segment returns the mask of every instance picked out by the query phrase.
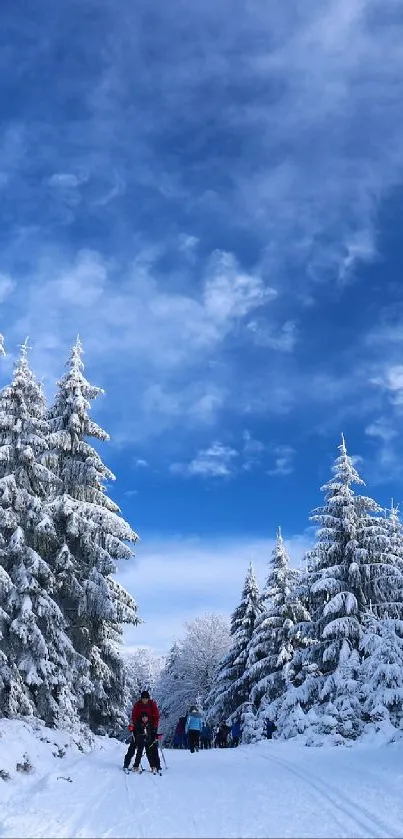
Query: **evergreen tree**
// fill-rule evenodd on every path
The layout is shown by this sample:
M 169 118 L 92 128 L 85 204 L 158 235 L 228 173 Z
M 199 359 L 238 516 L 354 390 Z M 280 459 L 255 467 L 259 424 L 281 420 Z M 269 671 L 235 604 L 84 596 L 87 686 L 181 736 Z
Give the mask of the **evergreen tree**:
M 364 623 L 364 630 L 361 640 L 361 650 L 364 657 L 361 669 L 361 691 L 360 698 L 363 704 L 363 710 L 366 717 L 377 728 L 383 728 L 391 726 L 396 729 L 401 729 L 403 720 L 403 621 L 391 618 L 378 618 L 373 614 L 369 612 Z
M 240 602 L 232 615 L 230 627 L 231 646 L 229 651 L 220 663 L 214 686 L 206 701 L 209 719 L 213 721 L 220 721 L 224 719 L 234 719 L 243 714 L 244 703 L 248 702 L 251 685 L 247 666 L 249 645 L 251 640 L 256 621 L 260 613 L 260 598 L 258 586 L 252 564 L 250 564 L 247 572 Z
M 111 576 L 116 570 L 116 560 L 132 558 L 132 551 L 128 543 L 135 543 L 138 537 L 121 516 L 118 506 L 107 496 L 105 482 L 115 478 L 88 440 L 106 441 L 110 437 L 89 416 L 91 402 L 104 392 L 90 384 L 84 376 L 81 342 L 77 339 L 67 363 L 67 372 L 58 383 L 58 393 L 49 414 L 51 452 L 49 458 L 53 470 L 62 483 L 49 504 L 49 512 L 56 526 L 60 546 L 54 563 L 60 606 L 68 621 L 69 632 L 74 648 L 88 661 L 91 689 L 86 695 L 83 716 L 93 729 L 111 731 L 122 721 L 124 709 L 124 664 L 119 650 L 123 623 L 138 623 L 136 602 Z
M 262 594 L 262 613 L 256 624 L 250 644 L 249 653 L 249 673 L 252 684 L 250 698 L 258 711 L 257 717 L 259 725 L 254 725 L 258 736 L 263 733 L 266 718 L 277 716 L 276 702 L 284 692 L 287 680 L 287 671 L 299 638 L 296 629 L 297 624 L 309 620 L 309 615 L 297 593 L 297 586 L 299 579 L 299 571 L 290 568 L 290 563 L 279 528 L 269 567 L 269 571 L 265 587 Z
M 360 658 L 359 653 L 364 615 L 371 602 L 380 610 L 387 609 L 394 585 L 400 586 L 400 575 L 383 519 L 378 515 L 382 509 L 370 498 L 355 494 L 352 486 L 364 484 L 355 468 L 342 438 L 340 453 L 333 467 L 333 478 L 321 489 L 326 493 L 324 506 L 314 511 L 312 519 L 320 525 L 314 549 L 308 554 L 308 565 L 311 623 L 306 625 L 310 642 L 300 655 L 298 678 L 302 680 L 297 691 L 304 700 L 303 713 L 311 709 L 310 719 L 316 714 L 317 732 L 328 734 L 331 730 L 336 739 L 359 734 L 361 723 L 356 717 L 360 707 L 358 698 Z M 347 719 L 355 721 L 354 725 L 345 724 Z
M 81 676 L 81 660 L 75 653 L 66 632 L 63 616 L 54 599 L 55 579 L 49 563 L 53 526 L 45 511 L 45 500 L 56 478 L 41 462 L 47 446 L 47 428 L 43 393 L 28 365 L 26 344 L 15 368 L 11 384 L 2 390 L 0 396 L 0 548 L 2 607 L 2 661 L 0 666 L 1 706 L 6 716 L 34 713 L 50 725 L 74 722 L 80 694 Z
M 390 510 L 385 511 L 385 528 L 387 532 L 389 540 L 389 551 L 391 559 L 402 574 L 403 572 L 403 526 L 400 520 L 398 506 L 395 506 L 392 498 Z
M 334 477 L 321 489 L 326 493 L 324 506 L 314 511 L 311 519 L 320 525 L 317 542 L 314 548 L 309 554 L 312 631 L 316 644 L 309 649 L 324 676 L 323 681 L 325 690 L 339 664 L 347 658 L 351 649 L 358 649 L 362 616 L 371 598 L 369 567 L 366 561 L 366 551 L 358 539 L 368 515 L 379 512 L 380 508 L 372 499 L 355 494 L 352 485 L 364 485 L 347 453 L 343 438 L 339 456 L 336 460 L 333 469 Z

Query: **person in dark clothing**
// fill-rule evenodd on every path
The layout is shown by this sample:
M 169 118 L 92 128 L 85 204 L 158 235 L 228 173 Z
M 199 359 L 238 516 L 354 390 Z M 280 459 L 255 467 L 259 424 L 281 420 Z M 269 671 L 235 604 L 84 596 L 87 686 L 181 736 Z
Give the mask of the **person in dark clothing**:
M 137 722 L 135 726 L 130 726 L 133 730 L 132 739 L 124 760 L 124 770 L 129 770 L 129 764 L 135 752 L 134 771 L 140 771 L 140 763 L 144 748 L 151 770 L 155 775 L 158 771 L 161 771 L 161 767 L 158 750 L 158 742 L 154 726 L 147 713 L 143 713 L 141 717 Z
M 219 730 L 217 736 L 217 745 L 221 748 L 227 747 L 228 743 L 228 737 L 231 729 L 227 725 L 224 721 L 219 727 Z
M 187 714 L 183 716 L 179 720 L 183 726 L 183 731 L 181 744 L 181 748 L 187 749 L 188 746 L 186 729 L 187 715 Z
M 272 739 L 273 734 L 276 729 L 274 722 L 267 718 L 266 723 L 266 735 L 267 739 Z
M 180 717 L 175 730 L 174 741 L 174 747 L 179 748 L 186 748 L 185 735 L 185 731 L 186 717 Z
M 202 749 L 206 749 L 211 748 L 212 744 L 212 730 L 210 726 L 204 723 L 203 725 L 200 737 L 201 747 Z
M 232 745 L 233 747 L 237 747 L 239 744 L 239 742 L 241 734 L 241 723 L 239 718 L 237 718 L 232 725 L 231 731 Z

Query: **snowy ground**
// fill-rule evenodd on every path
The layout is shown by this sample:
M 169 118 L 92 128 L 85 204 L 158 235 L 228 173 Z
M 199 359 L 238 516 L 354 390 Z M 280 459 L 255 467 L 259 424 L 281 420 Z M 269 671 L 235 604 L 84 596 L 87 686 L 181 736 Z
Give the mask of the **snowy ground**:
M 403 744 L 362 745 L 349 749 L 327 747 L 311 749 L 291 743 L 267 742 L 254 746 L 189 754 L 181 751 L 166 751 L 169 768 L 162 777 L 126 775 L 121 770 L 125 745 L 112 740 L 98 739 L 94 751 L 83 755 L 72 743 L 68 735 L 43 729 L 34 733 L 25 723 L 0 720 L 0 773 L 9 772 L 10 780 L 0 780 L 0 837 L 121 837 L 201 838 L 214 837 L 325 837 L 403 837 Z M 25 764 L 25 754 L 34 768 L 28 773 L 16 768 L 16 763 Z

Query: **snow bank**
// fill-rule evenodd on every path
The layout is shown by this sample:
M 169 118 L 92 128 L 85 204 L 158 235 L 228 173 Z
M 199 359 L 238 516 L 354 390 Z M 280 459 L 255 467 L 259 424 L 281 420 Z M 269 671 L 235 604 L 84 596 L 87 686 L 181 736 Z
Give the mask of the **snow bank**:
M 0 804 L 7 800 L 15 791 L 15 787 L 22 783 L 26 789 L 46 773 L 53 771 L 63 773 L 63 765 L 71 756 L 90 751 L 95 744 L 95 739 L 89 735 L 78 731 L 71 733 L 67 731 L 47 728 L 42 721 L 35 718 L 31 718 L 24 720 L 11 720 L 2 718 L 0 722 Z

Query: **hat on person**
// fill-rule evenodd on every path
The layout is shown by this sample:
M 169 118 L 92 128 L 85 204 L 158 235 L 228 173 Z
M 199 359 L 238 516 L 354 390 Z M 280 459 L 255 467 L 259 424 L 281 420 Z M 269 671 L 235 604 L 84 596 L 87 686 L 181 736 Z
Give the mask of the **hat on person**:
M 145 698 L 146 699 L 150 699 L 150 695 L 148 691 L 147 690 L 143 690 L 141 693 L 141 699 Z

